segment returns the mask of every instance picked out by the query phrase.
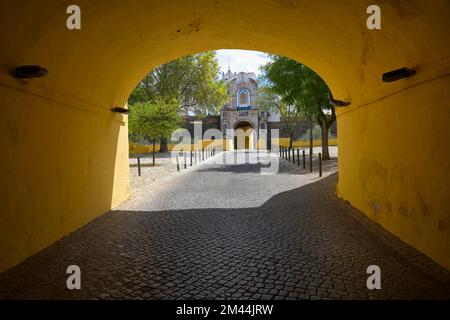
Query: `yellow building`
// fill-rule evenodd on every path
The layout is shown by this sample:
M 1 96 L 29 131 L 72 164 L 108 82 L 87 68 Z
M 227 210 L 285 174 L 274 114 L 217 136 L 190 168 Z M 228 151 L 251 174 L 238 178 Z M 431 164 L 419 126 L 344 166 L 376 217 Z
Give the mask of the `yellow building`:
M 338 194 L 379 224 L 445 267 L 450 268 L 450 146 L 448 142 L 450 111 L 450 50 L 448 32 L 450 28 L 450 2 L 446 0 L 376 1 L 381 10 L 381 29 L 369 30 L 366 24 L 369 1 L 351 0 L 334 1 L 260 0 L 237 1 L 177 0 L 157 1 L 77 0 L 81 13 L 81 29 L 70 30 L 66 26 L 68 1 L 2 0 L 0 4 L 0 140 L 2 176 L 0 195 L 0 271 L 8 269 L 109 210 L 129 197 L 127 116 L 110 111 L 115 107 L 126 107 L 128 95 L 143 76 L 156 66 L 187 54 L 221 48 L 237 48 L 276 53 L 300 61 L 315 70 L 328 84 L 336 100 L 351 103 L 338 110 L 339 176 Z M 10 74 L 21 65 L 38 65 L 48 70 L 47 77 L 32 79 L 18 78 Z M 382 82 L 382 74 L 404 67 L 416 70 L 415 75 L 393 82 Z

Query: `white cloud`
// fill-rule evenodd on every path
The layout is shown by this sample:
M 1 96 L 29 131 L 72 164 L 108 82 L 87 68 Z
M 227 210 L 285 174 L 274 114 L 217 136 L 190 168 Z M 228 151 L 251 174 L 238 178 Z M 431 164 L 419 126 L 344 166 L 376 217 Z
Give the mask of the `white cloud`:
M 267 54 L 262 52 L 256 51 L 242 50 L 228 49 L 216 50 L 217 55 L 217 59 L 222 73 L 228 71 L 228 58 L 229 62 L 230 68 L 232 72 L 253 72 L 260 75 L 259 67 L 266 64 L 270 59 Z

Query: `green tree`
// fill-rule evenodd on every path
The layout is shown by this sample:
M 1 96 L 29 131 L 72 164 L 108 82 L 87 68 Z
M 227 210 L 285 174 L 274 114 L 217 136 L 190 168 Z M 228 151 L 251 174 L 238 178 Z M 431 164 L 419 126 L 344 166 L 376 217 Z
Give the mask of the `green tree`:
M 129 104 L 134 104 L 137 102 L 154 102 L 158 99 L 167 102 L 175 100 L 179 102 L 178 107 L 178 111 L 183 114 L 193 113 L 197 116 L 203 116 L 207 114 L 217 114 L 220 109 L 226 102 L 228 98 L 227 89 L 225 83 L 218 78 L 219 68 L 215 51 L 209 51 L 183 57 L 159 66 L 150 72 L 138 85 L 130 96 L 129 100 Z M 161 152 L 167 151 L 167 139 L 163 138 L 161 145 Z
M 334 107 L 331 101 L 331 94 L 329 89 L 325 82 L 313 71 L 304 65 L 288 58 L 272 55 L 272 61 L 263 67 L 263 71 L 268 80 L 271 90 L 281 96 L 282 101 L 299 109 L 304 118 L 310 120 L 310 150 L 312 153 L 312 129 L 316 120 L 320 126 L 322 133 L 322 152 L 324 161 L 329 159 L 328 140 L 328 135 L 329 129 L 336 119 Z
M 300 123 L 303 117 L 301 109 L 294 105 L 289 105 L 279 97 L 271 87 L 263 86 L 258 89 L 258 99 L 257 103 L 261 109 L 270 112 L 277 112 L 281 117 L 287 131 L 289 135 L 289 147 L 292 148 L 294 135 L 297 130 Z
M 138 102 L 135 104 L 130 106 L 129 123 L 129 132 L 130 140 L 139 141 L 150 141 L 153 146 L 152 154 L 153 162 L 153 167 L 155 164 L 155 146 L 157 142 L 171 134 L 179 125 L 181 118 L 178 112 L 178 102 L 175 100 L 167 102 L 157 98 L 154 102 Z

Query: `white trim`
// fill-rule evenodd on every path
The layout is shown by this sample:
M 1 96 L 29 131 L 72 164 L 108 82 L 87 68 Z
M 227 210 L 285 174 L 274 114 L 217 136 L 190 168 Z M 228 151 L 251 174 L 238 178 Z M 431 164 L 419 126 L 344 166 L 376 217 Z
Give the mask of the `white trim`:
M 237 108 L 242 107 L 247 107 L 251 106 L 251 94 L 249 89 L 245 88 L 241 88 L 237 91 L 236 96 L 237 102 L 236 104 Z M 245 93 L 247 96 L 247 102 L 249 102 L 245 105 L 241 105 L 240 102 L 240 95 L 241 93 Z

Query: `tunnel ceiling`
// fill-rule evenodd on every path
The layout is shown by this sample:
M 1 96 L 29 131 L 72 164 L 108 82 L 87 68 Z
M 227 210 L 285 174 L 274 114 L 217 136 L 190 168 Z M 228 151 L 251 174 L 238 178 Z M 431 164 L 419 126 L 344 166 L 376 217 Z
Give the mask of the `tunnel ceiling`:
M 448 43 L 448 1 L 376 1 L 382 11 L 382 30 L 368 30 L 366 26 L 366 9 L 370 2 L 357 0 L 321 1 L 280 0 L 276 1 L 248 0 L 187 1 L 183 0 L 165 1 L 80 0 L 82 30 L 67 30 L 66 25 L 68 1 L 41 1 L 27 0 L 19 2 L 7 0 L 0 3 L 1 23 L 0 38 L 1 83 L 20 90 L 49 97 L 66 97 L 89 105 L 107 109 L 125 104 L 129 94 L 142 77 L 155 66 L 185 55 L 205 50 L 227 48 L 256 50 L 285 55 L 308 65 L 321 75 L 329 85 L 336 99 L 354 102 L 365 103 L 435 76 L 432 66 L 447 60 L 450 55 Z M 48 69 L 49 74 L 46 78 L 24 81 L 10 77 L 11 69 L 24 64 L 38 64 Z M 387 84 L 381 81 L 382 73 L 405 66 L 419 70 L 415 77 L 399 83 Z

